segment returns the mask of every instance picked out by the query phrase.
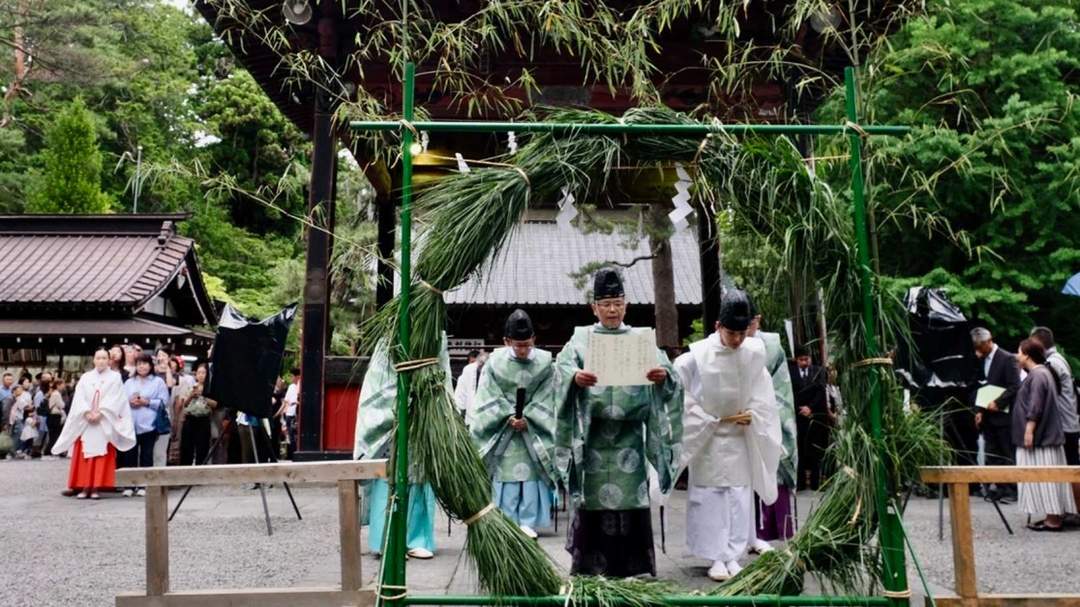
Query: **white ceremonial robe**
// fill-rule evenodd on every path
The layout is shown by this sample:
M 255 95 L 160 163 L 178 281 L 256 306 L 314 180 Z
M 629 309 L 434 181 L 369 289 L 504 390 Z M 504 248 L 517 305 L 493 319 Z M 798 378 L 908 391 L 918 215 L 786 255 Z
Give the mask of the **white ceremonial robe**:
M 771 378 L 766 368 L 766 354 L 763 341 L 747 338 L 736 351 L 723 345 L 715 332 L 705 339 L 691 344 L 689 352 L 674 361 L 685 389 L 684 404 L 683 468 L 689 466 L 689 500 L 687 514 L 687 544 L 695 555 L 714 561 L 733 561 L 745 553 L 752 522 L 752 491 L 767 505 L 777 499 L 777 469 L 783 450 L 780 423 Z M 751 413 L 752 422 L 744 426 L 721 420 L 742 412 Z
M 78 439 L 82 438 L 82 452 L 85 459 L 106 455 L 110 443 L 120 452 L 128 450 L 135 446 L 135 435 L 130 405 L 119 373 L 110 369 L 100 374 L 94 369 L 83 374 L 77 384 L 68 416 L 59 437 L 52 448 L 52 454 L 67 453 Z M 89 424 L 84 415 L 93 408 L 96 398 L 102 419 L 96 424 Z

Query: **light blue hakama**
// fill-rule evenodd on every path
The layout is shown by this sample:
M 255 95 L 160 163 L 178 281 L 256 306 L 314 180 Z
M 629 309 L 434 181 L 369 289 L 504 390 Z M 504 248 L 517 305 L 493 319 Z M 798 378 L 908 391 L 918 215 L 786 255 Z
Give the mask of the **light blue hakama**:
M 553 491 L 547 484 L 540 480 L 508 482 L 493 481 L 493 500 L 504 513 L 513 521 L 519 525 L 530 527 L 534 530 L 544 529 L 551 526 L 551 512 L 554 501 Z
M 421 548 L 435 552 L 435 526 L 436 502 L 433 490 L 430 484 L 410 484 L 407 520 L 407 549 Z M 382 553 L 383 547 L 384 529 L 386 525 L 386 509 L 388 500 L 389 484 L 386 480 L 379 479 L 372 481 L 369 490 L 369 534 L 368 538 L 369 548 L 373 553 Z

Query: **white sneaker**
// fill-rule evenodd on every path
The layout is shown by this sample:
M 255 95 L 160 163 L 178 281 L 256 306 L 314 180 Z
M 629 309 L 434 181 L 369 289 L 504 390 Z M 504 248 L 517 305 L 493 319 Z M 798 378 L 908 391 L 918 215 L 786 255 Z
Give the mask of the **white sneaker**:
M 709 569 L 707 574 L 710 579 L 717 582 L 722 582 L 728 580 L 731 576 L 727 568 L 723 562 L 719 561 L 715 561 Z
M 734 559 L 725 563 L 725 566 L 731 577 L 735 577 L 738 573 L 742 571 L 742 567 Z
M 134 491 L 132 489 L 128 488 L 123 491 L 122 495 L 125 497 L 131 497 L 134 495 Z
M 751 554 L 764 554 L 773 551 L 774 549 L 767 541 L 756 538 L 751 541 L 748 548 L 748 552 Z
M 138 497 L 144 497 L 146 496 L 146 492 L 145 488 L 139 488 L 134 494 Z
M 525 525 L 521 525 L 520 528 L 525 535 L 531 539 L 538 539 L 538 533 L 530 527 Z
M 408 550 L 407 555 L 408 557 L 421 560 L 425 560 L 433 558 L 434 554 L 430 551 L 426 549 L 422 548 L 414 548 Z

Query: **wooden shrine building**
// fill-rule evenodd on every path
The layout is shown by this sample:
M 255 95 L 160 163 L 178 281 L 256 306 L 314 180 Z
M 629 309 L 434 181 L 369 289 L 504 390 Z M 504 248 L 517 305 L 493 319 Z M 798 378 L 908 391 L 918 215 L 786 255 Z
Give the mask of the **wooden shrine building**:
M 57 357 L 62 368 L 64 356 L 87 357 L 99 346 L 134 342 L 148 349 L 160 344 L 179 353 L 205 357 L 213 338 L 212 327 L 216 322 L 217 313 L 203 283 L 193 240 L 177 234 L 177 226 L 188 214 L 109 215 L 0 215 L 0 366 L 19 364 L 29 366 Z

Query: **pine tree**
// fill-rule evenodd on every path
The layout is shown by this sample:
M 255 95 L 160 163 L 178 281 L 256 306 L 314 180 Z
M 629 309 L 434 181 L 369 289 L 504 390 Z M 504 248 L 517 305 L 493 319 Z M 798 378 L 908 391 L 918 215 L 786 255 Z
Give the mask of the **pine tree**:
M 101 188 L 102 155 L 100 151 L 92 117 L 81 98 L 76 98 L 58 114 L 54 122 L 47 130 L 45 138 L 46 148 L 40 153 L 45 170 L 36 179 L 27 204 L 27 211 L 42 213 L 102 213 L 110 211 L 111 201 Z

